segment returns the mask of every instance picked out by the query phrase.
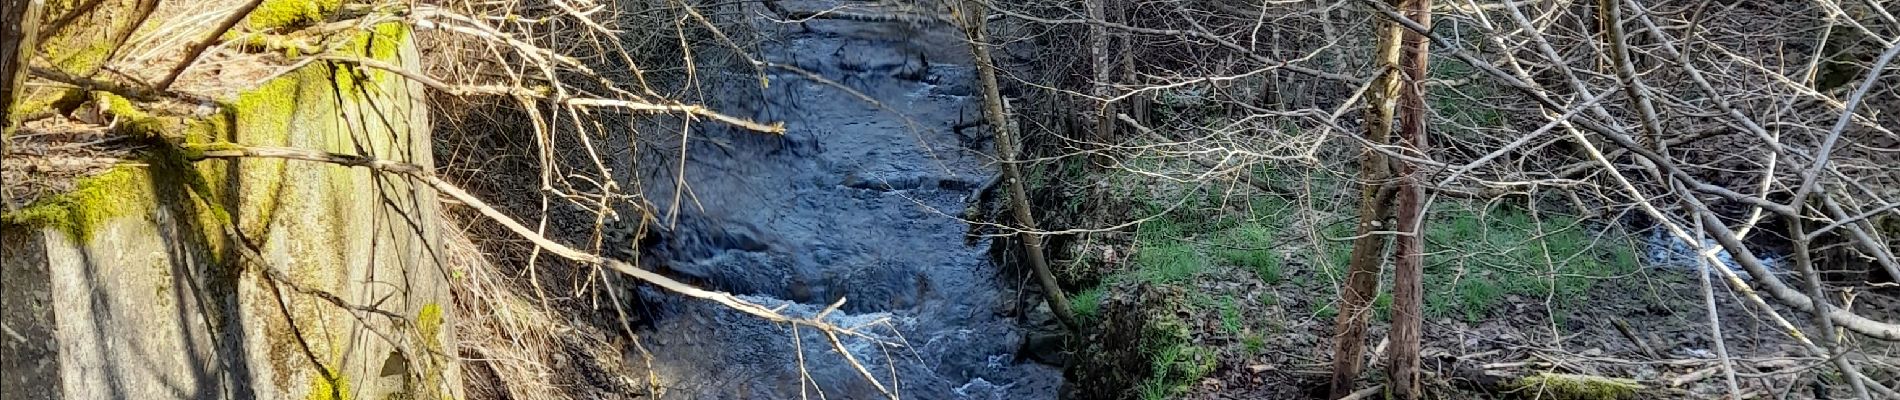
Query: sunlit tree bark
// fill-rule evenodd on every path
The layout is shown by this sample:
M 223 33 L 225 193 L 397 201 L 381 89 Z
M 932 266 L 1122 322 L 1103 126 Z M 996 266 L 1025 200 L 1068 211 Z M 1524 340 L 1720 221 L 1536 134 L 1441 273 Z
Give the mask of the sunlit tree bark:
M 1390 357 L 1388 361 L 1388 380 L 1394 399 L 1415 399 L 1419 397 L 1419 356 L 1422 323 L 1420 314 L 1422 302 L 1423 249 L 1422 230 L 1424 220 L 1423 191 L 1417 164 L 1400 160 L 1396 212 L 1399 233 L 1396 237 L 1395 264 Z M 1415 32 L 1406 32 L 1402 40 L 1403 54 L 1400 62 L 1403 75 L 1399 112 L 1401 121 L 1397 138 L 1403 151 L 1423 158 L 1428 147 L 1427 122 L 1429 117 L 1424 98 L 1429 56 L 1427 39 Z M 1402 9 L 1413 22 L 1430 27 L 1432 0 L 1406 0 Z
M 1387 183 L 1391 175 L 1389 159 L 1384 155 L 1369 148 L 1362 151 L 1358 175 L 1361 188 L 1356 234 L 1349 260 L 1347 280 L 1340 293 L 1339 310 L 1336 322 L 1331 398 L 1341 398 L 1353 392 L 1353 383 L 1361 371 L 1370 304 L 1377 294 L 1381 259 L 1387 243 L 1385 232 L 1391 230 L 1386 221 L 1391 215 L 1392 188 Z M 1401 30 L 1398 26 L 1380 19 L 1374 19 L 1377 37 L 1376 62 L 1377 73 L 1366 95 L 1365 138 L 1373 147 L 1389 143 L 1400 88 L 1398 68 Z
M 14 106 L 22 95 L 22 89 L 29 58 L 22 55 L 31 53 L 39 22 L 42 2 L 38 0 L 0 0 L 0 20 L 16 22 L 1 24 L 5 27 L 0 29 L 0 89 L 6 93 L 0 97 L 0 137 L 10 136 L 16 124 Z M 0 148 L 0 152 L 4 152 L 4 148 Z

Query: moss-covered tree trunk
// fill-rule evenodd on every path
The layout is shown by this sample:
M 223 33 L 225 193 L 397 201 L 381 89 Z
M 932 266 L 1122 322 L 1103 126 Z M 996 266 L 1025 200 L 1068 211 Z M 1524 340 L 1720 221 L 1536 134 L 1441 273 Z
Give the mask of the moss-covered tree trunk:
M 1385 223 L 1391 215 L 1391 193 L 1387 185 L 1391 173 L 1388 158 L 1369 147 L 1362 151 L 1358 177 L 1361 188 L 1356 235 L 1349 261 L 1347 280 L 1341 291 L 1339 311 L 1336 321 L 1333 372 L 1331 382 L 1331 398 L 1341 398 L 1353 392 L 1353 384 L 1361 370 L 1370 305 L 1378 290 L 1378 278 L 1387 236 L 1380 232 L 1392 230 Z M 1366 138 L 1374 147 L 1389 142 L 1399 89 L 1398 70 L 1401 26 L 1382 19 L 1375 19 L 1377 70 L 1371 89 L 1367 91 Z M 1386 0 L 1395 4 L 1401 0 Z
M 1423 192 L 1416 164 L 1401 159 L 1396 208 L 1398 233 L 1396 240 L 1391 342 L 1388 364 L 1388 382 L 1394 398 L 1409 400 L 1419 398 L 1419 356 L 1422 323 L 1421 319 L 1423 260 L 1422 226 L 1424 221 Z M 1423 158 L 1428 147 L 1427 126 L 1428 117 L 1424 97 L 1429 57 L 1427 40 L 1417 32 L 1405 31 L 1403 38 L 1403 57 L 1400 62 L 1403 75 L 1399 112 L 1401 121 L 1398 138 L 1402 151 Z M 1430 26 L 1431 0 L 1405 0 L 1401 9 L 1409 19 L 1423 26 Z
M 41 11 L 43 7 L 40 0 L 0 0 L 0 20 L 15 22 L 6 24 L 0 30 L 0 90 L 4 90 L 4 96 L 0 96 L 0 139 L 11 135 L 17 124 L 14 106 L 20 99 L 27 68 L 30 58 L 22 54 L 30 54 L 37 36 Z M 0 154 L 5 153 L 5 147 L 0 147 Z M 4 145 L 5 140 L 0 140 L 0 146 Z
M 981 2 L 965 1 L 962 5 L 963 24 L 970 41 L 983 98 L 985 119 L 995 136 L 994 145 L 1003 173 L 1003 184 L 1010 198 L 1010 205 L 1026 256 L 1054 314 L 1071 332 L 1079 332 L 1073 313 L 1043 254 L 1042 237 L 1034 231 L 1037 226 L 1031 212 L 1020 169 L 1015 156 L 1015 133 L 1008 127 L 994 65 L 988 47 L 986 20 L 987 10 Z

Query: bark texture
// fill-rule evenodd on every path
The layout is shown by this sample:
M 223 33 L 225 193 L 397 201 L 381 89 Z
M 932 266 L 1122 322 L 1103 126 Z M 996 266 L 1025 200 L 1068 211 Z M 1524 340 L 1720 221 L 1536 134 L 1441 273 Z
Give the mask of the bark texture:
M 1337 315 L 1330 397 L 1336 399 L 1350 395 L 1363 363 L 1369 306 L 1377 294 L 1381 260 L 1385 250 L 1387 236 L 1380 233 L 1392 230 L 1386 221 L 1391 215 L 1391 191 L 1387 185 L 1391 176 L 1390 163 L 1387 157 L 1369 148 L 1362 151 L 1358 177 L 1361 187 L 1356 234 L 1349 260 L 1347 280 L 1341 291 L 1340 307 Z M 1365 138 L 1373 145 L 1384 145 L 1390 141 L 1395 109 L 1400 88 L 1398 70 L 1401 29 L 1398 25 L 1375 18 L 1377 41 L 1377 73 L 1367 94 L 1366 129 Z
M 1392 392 L 1392 398 L 1410 400 L 1419 398 L 1419 352 L 1422 333 L 1421 308 L 1422 303 L 1423 229 L 1424 216 L 1423 193 L 1417 166 L 1410 162 L 1401 161 L 1396 215 L 1400 234 L 1396 236 L 1395 264 L 1390 357 L 1388 361 L 1388 386 Z M 1403 40 L 1403 56 L 1400 62 L 1403 76 L 1400 98 L 1400 126 L 1398 138 L 1402 151 L 1424 158 L 1428 147 L 1427 127 L 1428 112 L 1424 98 L 1429 58 L 1428 43 L 1422 35 L 1406 31 Z M 1430 26 L 1431 0 L 1405 0 L 1404 10 L 1407 18 L 1423 26 Z
M 23 83 L 35 40 L 38 35 L 38 28 L 43 7 L 41 0 L 0 0 L 0 20 L 17 22 L 1 24 L 0 31 L 0 90 L 4 90 L 4 96 L 0 96 L 0 137 L 10 136 L 17 124 L 14 115 L 17 111 L 14 107 L 22 95 Z M 0 152 L 4 152 L 4 147 L 0 147 Z M 4 145 L 4 141 L 0 141 L 0 146 Z

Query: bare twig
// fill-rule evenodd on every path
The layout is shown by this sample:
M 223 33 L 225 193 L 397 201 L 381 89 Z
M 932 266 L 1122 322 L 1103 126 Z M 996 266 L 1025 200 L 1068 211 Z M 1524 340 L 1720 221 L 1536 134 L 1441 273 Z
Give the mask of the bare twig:
M 219 41 L 224 34 L 246 18 L 263 3 L 263 0 L 251 0 L 241 6 L 223 21 L 204 38 L 192 44 L 182 61 L 171 69 L 164 77 L 154 84 L 154 90 L 160 92 L 168 91 L 170 87 L 182 73 L 197 61 L 204 51 Z

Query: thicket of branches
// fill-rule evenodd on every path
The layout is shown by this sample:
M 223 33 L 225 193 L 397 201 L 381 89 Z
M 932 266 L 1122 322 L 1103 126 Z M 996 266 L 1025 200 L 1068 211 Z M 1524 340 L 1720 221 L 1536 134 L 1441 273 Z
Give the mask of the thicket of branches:
M 1867 313 L 1868 296 L 1889 296 L 1900 269 L 1894 253 L 1900 232 L 1899 137 L 1887 119 L 1900 98 L 1890 65 L 1900 49 L 1900 19 L 1876 1 L 1727 2 L 1710 0 L 1517 2 L 1357 0 L 1271 2 L 1091 0 L 1082 2 L 974 2 L 918 8 L 931 20 L 995 25 L 996 39 L 974 43 L 999 52 L 1000 77 L 1007 93 L 1027 93 L 1013 110 L 1026 138 L 1023 163 L 1087 156 L 1092 164 L 1188 184 L 1233 179 L 1268 193 L 1297 193 L 1297 185 L 1250 174 L 1260 168 L 1317 170 L 1355 184 L 1366 195 L 1337 204 L 1372 205 L 1357 244 L 1372 263 L 1384 258 L 1392 233 L 1377 200 L 1391 182 L 1408 181 L 1422 189 L 1422 211 L 1441 196 L 1556 205 L 1606 223 L 1642 223 L 1699 248 L 1713 343 L 1722 343 L 1713 286 L 1725 284 L 1844 376 L 1859 398 L 1898 397 L 1889 384 L 1865 378 L 1866 360 L 1852 356 L 1854 340 L 1900 340 L 1900 320 Z M 503 281 L 527 279 L 542 308 L 550 297 L 581 299 L 599 292 L 584 289 L 622 276 L 776 321 L 815 328 L 829 336 L 853 333 L 818 318 L 796 318 L 724 293 L 704 291 L 599 252 L 632 245 L 604 240 L 642 237 L 601 232 L 614 219 L 653 229 L 662 212 L 643 199 L 619 154 L 682 140 L 691 124 L 721 124 L 770 135 L 781 127 L 697 105 L 696 63 L 747 66 L 762 78 L 771 65 L 749 59 L 742 23 L 759 9 L 740 3 L 550 1 L 542 2 L 396 2 L 358 5 L 338 27 L 362 30 L 368 21 L 399 20 L 420 28 L 442 62 L 420 72 L 316 52 L 281 61 L 281 65 L 321 62 L 390 69 L 449 96 L 438 107 L 468 111 L 440 121 L 453 131 L 525 126 L 530 135 L 449 134 L 449 171 L 294 149 L 207 147 L 204 157 L 271 157 L 357 166 L 405 176 L 434 187 L 528 249 L 505 258 L 525 261 Z M 220 24 L 179 32 L 180 71 L 207 54 L 242 51 L 218 38 L 257 1 L 218 10 Z M 30 78 L 122 92 L 136 99 L 192 98 L 170 86 L 178 73 L 136 80 L 103 75 L 98 82 L 47 73 Z M 1396 74 L 1387 54 L 1399 41 L 1379 37 L 1417 37 L 1430 46 L 1431 70 L 1422 76 Z M 1428 104 L 1407 120 L 1375 110 L 1407 86 Z M 571 293 L 545 293 L 542 253 L 564 260 Z M 1423 121 L 1430 147 L 1388 141 L 1383 131 Z M 548 214 L 593 220 L 591 232 L 556 232 Z M 1148 156 L 1187 160 L 1198 169 L 1157 169 L 1134 161 Z M 614 137 L 610 132 L 660 132 L 637 116 L 672 115 L 665 134 Z M 1447 112 L 1440 103 L 1492 109 L 1492 119 Z M 1011 52 L 1013 42 L 1031 50 L 1088 49 L 1086 56 Z M 1342 306 L 1341 325 L 1363 324 L 1367 313 Z M 1786 274 L 1764 260 L 1769 252 L 1790 254 Z M 518 300 L 475 294 L 502 309 Z M 1724 268 L 1720 251 L 1733 258 L 1743 273 Z M 1423 3 L 1431 18 L 1402 16 Z M 1343 292 L 1347 305 L 1370 296 Z M 948 9 L 970 17 L 930 16 Z M 1737 372 L 1724 369 L 1732 391 Z M 1036 229 L 1023 218 L 1018 231 Z
M 456 357 L 477 355 L 513 398 L 558 398 L 573 394 L 554 389 L 574 378 L 555 377 L 552 360 L 563 351 L 558 342 L 638 340 L 631 325 L 639 316 L 625 307 L 633 283 L 697 301 L 713 301 L 736 311 L 824 335 L 850 361 L 840 337 L 864 335 L 826 321 L 825 313 L 799 318 L 724 292 L 704 289 L 657 273 L 629 250 L 673 210 L 658 210 L 642 197 L 630 152 L 680 149 L 698 124 L 717 124 L 760 135 L 782 134 L 782 125 L 723 113 L 701 104 L 708 96 L 699 85 L 700 65 L 734 66 L 763 80 L 764 64 L 749 59 L 746 3 L 698 4 L 673 1 L 353 1 L 319 8 L 328 19 L 258 30 L 243 24 L 264 2 L 255 0 L 165 4 L 155 0 L 130 1 L 140 13 L 124 30 L 131 39 L 112 47 L 100 67 L 77 75 L 48 67 L 53 61 L 35 51 L 38 29 L 62 17 L 124 12 L 97 1 L 67 5 L 43 16 L 41 2 L 6 1 L 7 126 L 10 131 L 23 118 L 47 118 L 10 110 L 24 95 L 21 86 L 107 91 L 146 104 L 210 102 L 257 82 L 210 82 L 193 74 L 210 66 L 281 71 L 316 65 L 342 71 L 383 70 L 430 90 L 441 170 L 359 154 L 182 140 L 182 132 L 156 132 L 192 160 L 268 158 L 365 168 L 435 189 L 457 221 L 447 230 L 465 232 L 482 246 L 446 249 L 459 271 L 470 275 L 454 287 L 466 342 Z M 414 31 L 422 57 L 422 65 L 399 65 L 337 51 L 336 45 L 385 23 L 401 23 Z M 572 327 L 568 312 L 578 306 L 610 310 L 598 323 L 619 328 L 621 339 L 556 337 Z M 368 319 L 388 319 L 395 326 L 414 326 L 401 315 L 349 303 L 334 293 L 304 291 Z M 247 257 L 279 284 L 303 288 L 257 257 Z M 238 242 L 256 240 L 227 229 Z
M 1364 189 L 1354 269 L 1390 257 L 1386 242 L 1418 230 L 1393 217 L 1383 198 L 1407 180 L 1424 187 L 1423 207 L 1442 197 L 1473 198 L 1564 210 L 1602 223 L 1653 226 L 1683 243 L 1697 244 L 1713 342 L 1722 342 L 1712 285 L 1732 288 L 1814 356 L 1831 360 L 1861 398 L 1895 395 L 1885 384 L 1861 377 L 1851 341 L 1900 339 L 1893 315 L 1866 314 L 1900 271 L 1894 259 L 1900 214 L 1894 157 L 1900 142 L 1885 117 L 1896 109 L 1892 62 L 1900 29 L 1890 10 L 1876 2 L 1567 1 L 1512 2 L 1360 0 L 1242 3 L 1211 1 L 1161 2 L 1105 0 L 988 5 L 1001 18 L 1021 26 L 1017 37 L 1050 48 L 1090 48 L 1092 56 L 1024 55 L 1040 75 L 1017 82 L 1048 103 L 1035 111 L 1039 159 L 1089 157 L 1092 164 L 1188 184 L 1234 179 L 1269 193 L 1297 193 L 1298 185 L 1253 174 L 1259 170 L 1313 170 L 1351 180 Z M 1340 350 L 1334 397 L 1350 393 L 1362 344 L 1350 326 L 1364 326 L 1370 293 L 1342 291 Z M 1399 37 L 1419 38 L 1430 46 L 1431 71 L 1421 76 L 1396 75 Z M 1415 82 L 1428 104 L 1415 114 L 1377 110 Z M 1429 118 L 1429 147 L 1387 140 L 1387 131 Z M 1157 168 L 1134 160 L 1157 157 L 1189 160 L 1199 168 Z M 1415 7 L 1430 8 L 1429 19 L 1400 17 Z M 1739 274 L 1723 266 L 1724 251 L 1744 270 Z M 1767 261 L 1772 253 L 1790 255 L 1782 265 Z M 1774 303 L 1806 315 L 1782 315 Z

